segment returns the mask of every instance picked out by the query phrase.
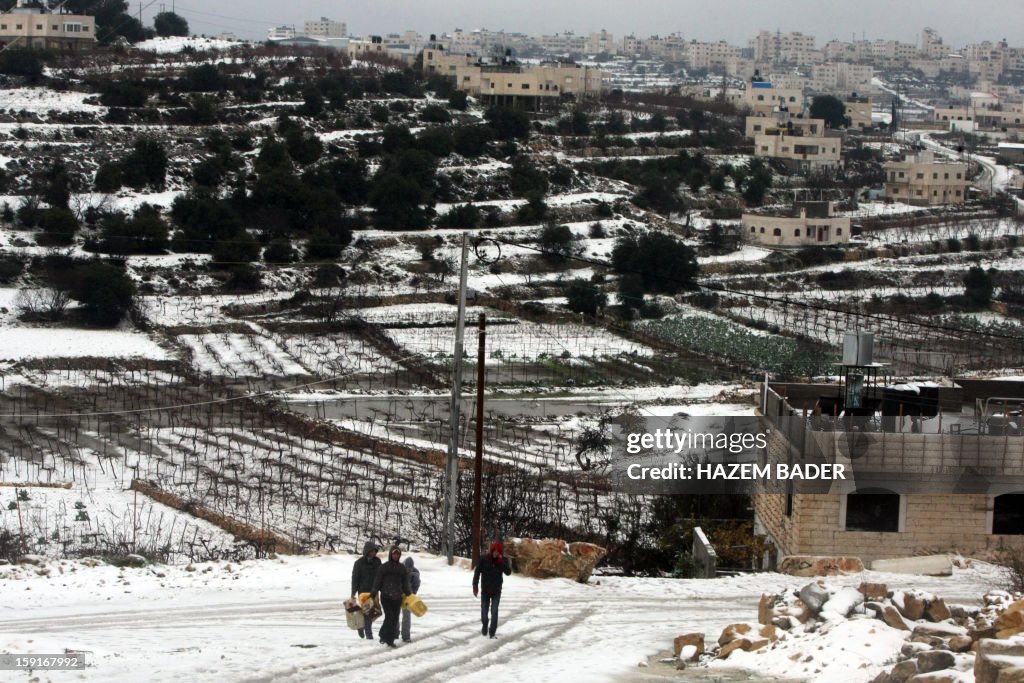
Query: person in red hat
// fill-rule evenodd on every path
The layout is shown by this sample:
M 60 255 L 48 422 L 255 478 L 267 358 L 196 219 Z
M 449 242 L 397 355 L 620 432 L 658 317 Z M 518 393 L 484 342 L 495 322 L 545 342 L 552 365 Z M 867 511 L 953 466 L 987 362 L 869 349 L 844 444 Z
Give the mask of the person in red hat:
M 503 556 L 503 545 L 499 542 L 494 542 L 490 547 L 488 554 L 480 560 L 475 570 L 472 584 L 474 596 L 479 596 L 481 600 L 481 634 L 495 639 L 498 622 L 498 612 L 504 576 L 511 574 L 510 562 Z

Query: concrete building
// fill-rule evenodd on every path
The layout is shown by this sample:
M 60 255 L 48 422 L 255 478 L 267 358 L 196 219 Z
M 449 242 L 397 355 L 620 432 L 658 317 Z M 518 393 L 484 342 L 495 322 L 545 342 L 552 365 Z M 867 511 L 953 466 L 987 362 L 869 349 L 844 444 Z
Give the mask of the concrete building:
M 804 105 L 804 98 L 801 90 L 794 88 L 784 88 L 776 87 L 769 81 L 753 80 L 747 84 L 744 100 L 745 105 L 755 114 L 769 114 L 779 108 L 794 111 L 802 110 Z
M 873 111 L 871 98 L 852 95 L 845 99 L 846 114 L 850 121 L 849 128 L 853 130 L 863 130 L 871 128 L 874 126 L 872 115 Z
M 757 134 L 754 139 L 754 156 L 779 160 L 792 170 L 813 171 L 838 168 L 842 165 L 841 154 L 842 139 L 840 134 L 826 131 L 824 135 L 815 136 L 799 134 L 799 130 L 785 133 L 780 132 Z
M 485 103 L 535 109 L 544 109 L 554 107 L 565 97 L 580 99 L 594 97 L 600 94 L 603 88 L 604 71 L 596 68 L 567 63 L 549 63 L 536 66 L 524 66 L 514 62 L 505 62 L 496 64 L 478 64 L 459 66 L 455 69 L 456 87 L 478 98 Z
M 304 25 L 304 35 L 309 37 L 318 38 L 342 38 L 347 37 L 347 27 L 346 23 L 332 20 L 322 16 L 319 20 L 307 20 Z
M 760 114 L 747 116 L 745 120 L 745 136 L 749 139 L 754 139 L 759 135 L 801 135 L 811 137 L 823 135 L 826 127 L 823 119 L 806 118 L 799 114 L 794 114 L 785 109 L 768 114 Z
M 755 532 L 765 534 L 774 546 L 776 559 L 789 555 L 855 556 L 868 563 L 881 559 L 940 553 L 972 554 L 1007 547 L 1022 547 L 1024 528 L 1020 511 L 1024 506 L 1024 439 L 1017 430 L 994 428 L 969 416 L 953 418 L 967 401 L 957 388 L 936 388 L 934 401 L 943 407 L 943 418 L 881 418 L 882 426 L 853 441 L 840 432 L 816 429 L 824 420 L 813 412 L 821 399 L 837 391 L 836 385 L 772 385 L 766 390 L 760 411 L 771 426 L 767 450 L 760 457 L 774 469 L 776 463 L 837 462 L 847 464 L 847 479 L 806 486 L 791 480 L 765 479 L 758 481 L 754 492 Z M 923 398 L 902 408 L 916 415 L 936 413 Z M 872 390 L 884 396 L 891 395 L 889 387 L 876 387 Z M 965 426 L 954 431 L 952 424 Z
M 798 65 L 810 64 L 822 59 L 822 53 L 816 49 L 814 37 L 797 32 L 789 32 L 785 33 L 762 30 L 757 36 L 749 41 L 749 46 L 753 51 L 755 60 L 775 64 L 784 63 Z
M 886 178 L 885 193 L 886 198 L 914 205 L 930 206 L 963 203 L 967 197 L 967 176 L 968 164 L 960 162 L 941 162 L 936 160 L 933 153 L 925 151 L 908 157 L 904 160 L 885 162 L 884 169 Z
M 798 248 L 812 246 L 825 246 L 846 243 L 850 238 L 851 221 L 849 217 L 839 217 L 834 215 L 834 207 L 832 202 L 800 202 L 795 205 L 791 215 L 779 215 L 744 213 L 742 217 L 742 233 L 748 242 L 766 246 L 789 247 Z
M 298 35 L 294 26 L 282 25 L 268 30 L 268 40 L 275 42 L 289 40 L 296 38 Z
M 18 0 L 16 6 L 7 12 L 0 14 L 0 50 L 9 46 L 39 49 L 47 49 L 72 52 L 92 50 L 96 44 L 94 16 L 54 13 L 47 9 L 29 5 L 28 0 Z
M 682 57 L 690 68 L 723 71 L 727 73 L 735 73 L 737 63 L 741 57 L 741 49 L 723 41 L 715 42 L 704 42 L 692 41 L 681 45 Z
M 871 92 L 874 87 L 872 81 L 874 75 L 872 66 L 868 64 L 859 64 L 848 62 L 826 62 L 812 66 L 809 87 L 816 92 L 832 94 L 842 94 L 855 92 L 866 93 Z
M 423 74 L 427 76 L 434 75 L 444 76 L 455 79 L 459 68 L 473 66 L 479 59 L 468 52 L 455 53 L 446 51 L 438 41 L 429 41 L 423 51 L 422 68 Z

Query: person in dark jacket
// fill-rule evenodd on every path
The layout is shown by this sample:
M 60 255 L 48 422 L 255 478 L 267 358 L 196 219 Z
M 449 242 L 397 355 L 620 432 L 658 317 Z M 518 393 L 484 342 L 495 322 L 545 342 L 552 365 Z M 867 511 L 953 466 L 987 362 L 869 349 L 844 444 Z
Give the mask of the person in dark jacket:
M 404 561 L 404 565 L 408 571 L 411 589 L 413 594 L 418 594 L 421 583 L 420 572 L 414 565 L 414 561 L 412 557 L 407 557 Z M 402 609 L 401 636 L 403 642 L 411 642 L 411 612 L 407 609 Z
M 479 594 L 481 601 L 481 610 L 482 634 L 495 638 L 498 624 L 498 611 L 504 576 L 511 574 L 511 567 L 509 561 L 503 557 L 503 545 L 499 542 L 494 542 L 491 546 L 488 554 L 481 559 L 475 570 L 473 580 L 473 592 L 475 597 Z M 482 592 L 478 592 L 478 587 Z
M 400 561 L 401 557 L 401 550 L 396 546 L 391 549 L 388 561 L 381 565 L 373 584 L 371 592 L 379 597 L 384 614 L 384 622 L 380 630 L 380 641 L 391 647 L 396 647 L 395 640 L 399 635 L 399 619 L 402 601 L 405 596 L 413 594 L 407 569 Z
M 372 542 L 368 541 L 364 544 L 362 556 L 353 564 L 351 584 L 351 597 L 355 598 L 359 593 L 373 593 L 372 588 L 377 573 L 382 564 L 381 560 L 377 556 L 378 547 Z M 366 618 L 364 622 L 364 627 L 358 631 L 360 638 L 373 639 L 372 619 Z

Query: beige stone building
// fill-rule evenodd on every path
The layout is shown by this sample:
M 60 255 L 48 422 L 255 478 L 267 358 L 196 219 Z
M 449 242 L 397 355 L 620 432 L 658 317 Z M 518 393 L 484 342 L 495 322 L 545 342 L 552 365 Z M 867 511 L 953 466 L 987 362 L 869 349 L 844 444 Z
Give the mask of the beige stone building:
M 873 111 L 871 98 L 866 97 L 851 96 L 845 99 L 846 114 L 850 121 L 849 128 L 855 130 L 862 130 L 874 127 L 872 115 Z
M 347 37 L 347 26 L 345 22 L 340 22 L 332 20 L 326 17 L 322 17 L 318 20 L 306 20 L 304 26 L 304 35 L 316 38 L 342 38 Z
M 820 484 L 814 492 L 786 480 L 760 480 L 753 496 L 756 530 L 769 536 L 778 559 L 786 555 L 843 555 L 860 557 L 865 563 L 880 559 L 949 552 L 971 554 L 1024 545 L 1020 511 L 1024 505 L 1024 436 L 962 434 L 954 432 L 910 433 L 909 428 L 869 433 L 856 440 L 858 452 L 852 453 L 850 440 L 835 432 L 814 430 L 802 416 L 815 403 L 784 399 L 773 387 L 768 389 L 762 410 L 771 423 L 780 427 L 771 431 L 765 461 L 776 463 L 832 461 L 847 464 L 852 478 Z M 982 480 L 946 480 L 934 474 L 969 467 L 982 474 Z M 926 486 L 919 480 L 933 476 Z
M 815 38 L 800 32 L 773 32 L 762 29 L 757 36 L 749 41 L 749 48 L 753 50 L 755 60 L 774 64 L 783 63 L 802 65 L 813 63 L 822 59 L 822 53 L 816 49 Z
M 0 14 L 0 50 L 7 46 L 65 51 L 80 51 L 94 49 L 96 42 L 94 17 L 85 15 L 61 14 L 26 6 L 25 0 L 19 0 L 16 7 L 7 12 Z
M 742 217 L 742 233 L 745 240 L 750 243 L 767 246 L 798 248 L 812 246 L 827 246 L 849 242 L 851 225 L 850 217 L 839 217 L 834 215 L 834 205 L 830 202 L 803 202 L 795 205 L 792 215 L 780 215 L 745 213 Z
M 779 108 L 799 111 L 803 109 L 804 101 L 802 90 L 795 88 L 788 88 L 776 87 L 772 82 L 754 80 L 748 83 L 744 98 L 744 104 L 755 114 L 768 114 Z
M 760 114 L 747 116 L 745 120 L 745 136 L 749 139 L 754 139 L 759 135 L 779 135 L 786 134 L 813 137 L 823 135 L 826 128 L 824 119 L 804 118 L 802 115 L 783 110 L 773 112 L 769 114 Z
M 754 135 L 754 156 L 775 159 L 781 161 L 791 168 L 801 170 L 812 171 L 836 168 L 842 166 L 841 155 L 842 139 L 840 134 L 827 130 L 824 135 L 800 135 L 795 131 L 791 133 L 765 133 Z
M 938 162 L 932 152 L 922 152 L 900 161 L 891 161 L 884 164 L 886 198 L 910 204 L 928 206 L 964 203 L 967 196 L 967 178 L 968 164 L 960 162 Z
M 530 66 L 509 63 L 505 64 L 479 64 L 458 66 L 455 71 L 456 87 L 469 93 L 487 104 L 496 104 L 533 109 L 542 109 L 554 106 L 565 97 L 580 99 L 599 96 L 603 88 L 604 71 L 596 68 L 574 64 L 555 63 Z

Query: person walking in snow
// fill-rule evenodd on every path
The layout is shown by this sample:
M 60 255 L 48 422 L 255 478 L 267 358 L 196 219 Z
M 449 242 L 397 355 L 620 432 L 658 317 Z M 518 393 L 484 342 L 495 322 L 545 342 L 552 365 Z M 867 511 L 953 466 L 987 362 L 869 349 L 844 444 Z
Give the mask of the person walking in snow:
M 503 582 L 503 577 L 511 574 L 511 567 L 509 561 L 503 556 L 503 545 L 499 542 L 493 542 L 487 555 L 481 559 L 475 570 L 473 580 L 473 594 L 481 598 L 481 634 L 495 639 L 498 623 L 498 612 Z
M 412 557 L 408 557 L 403 561 L 409 575 L 410 586 L 412 590 L 412 594 L 418 594 L 421 583 L 420 572 L 414 565 L 414 561 Z M 411 642 L 411 614 L 410 610 L 402 608 L 401 637 L 403 642 Z
M 380 641 L 391 647 L 396 647 L 395 640 L 399 635 L 399 623 L 402 600 L 407 595 L 413 594 L 408 571 L 400 561 L 402 552 L 399 547 L 395 546 L 390 551 L 388 561 L 382 564 L 376 575 L 371 592 L 375 595 L 379 594 L 384 614 L 384 622 L 380 630 Z
M 356 598 L 359 593 L 372 593 L 373 584 L 382 562 L 377 556 L 378 548 L 372 541 L 368 541 L 364 544 L 362 556 L 353 564 L 351 583 L 351 597 Z M 360 638 L 366 638 L 372 640 L 373 636 L 372 627 L 372 619 L 367 615 L 364 620 L 364 627 L 358 631 Z

